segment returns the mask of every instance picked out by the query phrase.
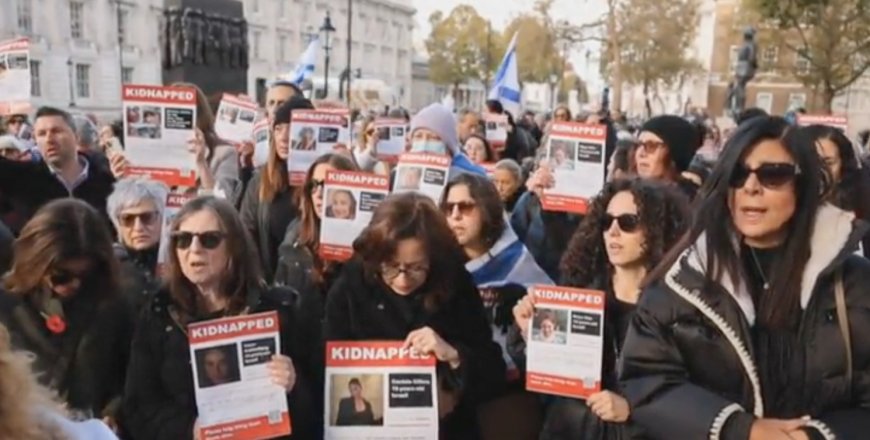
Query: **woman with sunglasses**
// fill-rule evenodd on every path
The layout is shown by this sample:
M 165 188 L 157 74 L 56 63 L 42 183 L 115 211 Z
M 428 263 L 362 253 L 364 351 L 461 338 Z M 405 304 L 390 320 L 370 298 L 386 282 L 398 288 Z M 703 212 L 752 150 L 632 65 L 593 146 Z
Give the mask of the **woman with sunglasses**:
M 692 160 L 701 144 L 700 137 L 697 129 L 688 121 L 680 117 L 671 115 L 661 115 L 648 120 L 640 130 L 632 161 L 632 173 L 642 178 L 659 180 L 676 184 L 691 198 L 699 191 L 697 183 L 684 179 L 681 174 L 688 170 Z
M 123 290 L 130 298 L 135 311 L 139 311 L 159 288 L 161 284 L 156 272 L 164 212 L 169 188 L 159 182 L 142 178 L 126 178 L 116 182 L 113 193 L 107 198 L 107 210 L 116 230 L 119 241 L 115 246 L 115 251 L 121 263 L 121 281 Z
M 314 109 L 311 102 L 299 95 L 295 95 L 275 109 L 269 139 L 269 155 L 267 163 L 256 171 L 249 184 L 243 199 L 240 211 L 243 224 L 252 238 L 258 252 L 263 274 L 267 282 L 272 282 L 279 258 L 278 250 L 288 226 L 298 216 L 298 206 L 295 200 L 294 192 L 290 185 L 287 160 L 289 156 L 290 128 L 290 120 L 294 110 Z
M 197 412 L 187 330 L 189 324 L 200 321 L 271 311 L 278 311 L 281 345 L 266 366 L 272 381 L 286 390 L 293 421 L 293 438 L 311 438 L 316 428 L 304 377 L 296 373 L 293 360 L 296 356 L 293 314 L 294 297 L 288 290 L 269 288 L 263 283 L 255 251 L 233 206 L 227 202 L 213 197 L 201 197 L 188 202 L 173 219 L 165 287 L 155 295 L 140 317 L 132 344 L 130 366 L 128 370 L 124 406 L 128 429 L 133 440 L 172 439 L 181 440 L 195 438 Z
M 428 197 L 415 193 L 403 193 L 391 196 L 379 205 L 370 224 L 353 244 L 355 256 L 347 263 L 329 293 L 326 307 L 325 340 L 403 340 L 408 347 L 432 355 L 437 359 L 439 406 L 443 409 L 440 430 L 441 439 L 477 439 L 476 405 L 504 388 L 505 366 L 498 346 L 494 342 L 479 293 L 464 266 L 467 259 L 441 212 Z
M 524 376 L 520 362 L 509 355 L 506 348 L 509 332 L 513 327 L 512 307 L 523 297 L 530 286 L 537 284 L 551 285 L 553 281 L 537 264 L 529 252 L 519 240 L 505 220 L 503 205 L 493 184 L 485 177 L 470 175 L 461 175 L 447 185 L 441 206 L 449 225 L 469 261 L 465 264 L 481 295 L 494 340 L 501 348 L 507 368 L 506 381 L 508 386 L 496 398 L 481 407 L 481 426 L 484 438 L 517 439 L 535 438 L 541 426 L 541 413 L 536 396 L 525 391 Z
M 381 175 L 389 175 L 391 169 L 390 164 L 379 160 L 377 156 L 377 145 L 380 139 L 375 122 L 377 117 L 373 115 L 369 115 L 360 122 L 361 129 L 358 141 L 353 150 L 353 156 L 362 171 L 371 172 Z
M 561 284 L 572 287 L 602 290 L 606 293 L 602 379 L 604 390 L 583 401 L 572 399 L 557 399 L 548 406 L 540 439 L 618 439 L 633 438 L 633 429 L 625 424 L 630 419 L 630 408 L 617 383 L 616 361 L 623 346 L 628 325 L 632 318 L 641 290 L 641 282 L 685 232 L 688 222 L 687 199 L 680 192 L 659 183 L 640 179 L 618 179 L 608 183 L 593 201 L 585 218 L 571 240 L 561 262 Z M 514 309 L 514 316 L 523 336 L 527 334 L 529 323 L 535 313 L 533 297 L 527 295 Z M 511 350 L 524 351 L 524 344 L 511 344 Z
M 631 418 L 653 439 L 716 438 L 728 440 L 863 439 L 870 430 L 870 384 L 870 342 L 860 336 L 870 331 L 865 311 L 870 307 L 870 262 L 853 254 L 866 227 L 851 214 L 821 201 L 825 190 L 822 165 L 812 141 L 781 118 L 764 116 L 745 121 L 733 134 L 701 195 L 696 216 L 689 232 L 648 277 L 658 282 L 645 290 L 631 323 L 622 352 L 620 379 L 632 412 Z
M 113 427 L 117 427 L 133 325 L 132 309 L 119 293 L 117 260 L 112 249 L 112 239 L 101 214 L 83 202 L 71 198 L 54 201 L 44 206 L 25 226 L 15 244 L 13 267 L 4 280 L 5 291 L 0 294 L 0 320 L 9 330 L 14 348 L 34 354 L 34 368 L 41 382 L 58 393 L 72 412 L 83 418 L 102 418 Z

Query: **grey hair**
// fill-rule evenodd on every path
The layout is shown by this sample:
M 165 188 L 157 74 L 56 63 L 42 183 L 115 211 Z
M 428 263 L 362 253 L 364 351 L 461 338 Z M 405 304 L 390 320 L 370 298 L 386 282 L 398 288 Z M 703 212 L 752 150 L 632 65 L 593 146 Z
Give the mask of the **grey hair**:
M 116 182 L 112 193 L 107 200 L 107 210 L 116 229 L 119 229 L 119 216 L 122 210 L 129 208 L 148 201 L 152 202 L 156 208 L 161 219 L 164 213 L 169 189 L 164 183 L 140 177 L 123 178 Z
M 98 138 L 98 132 L 96 127 L 88 117 L 82 114 L 72 114 L 74 125 L 73 127 L 79 140 L 79 144 L 84 147 L 89 151 L 93 151 L 96 150 Z
M 495 168 L 497 170 L 504 170 L 510 172 L 518 182 L 523 183 L 523 171 L 521 167 L 515 160 L 511 159 L 503 159 L 496 163 Z

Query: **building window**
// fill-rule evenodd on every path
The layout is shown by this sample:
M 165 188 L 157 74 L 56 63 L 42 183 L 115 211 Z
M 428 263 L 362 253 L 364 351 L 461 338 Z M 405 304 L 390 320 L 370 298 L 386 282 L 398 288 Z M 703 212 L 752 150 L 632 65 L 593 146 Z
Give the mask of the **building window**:
M 287 41 L 287 37 L 283 35 L 278 37 L 278 51 L 277 58 L 279 62 L 286 62 Z
M 251 0 L 251 8 L 254 13 L 259 12 L 259 0 Z
M 260 59 L 260 49 L 261 31 L 255 31 L 251 33 L 252 37 L 252 41 L 251 45 L 252 49 L 252 54 L 254 59 Z
M 772 46 L 768 46 L 770 47 L 765 48 L 762 54 L 762 61 L 765 66 L 771 67 L 775 65 L 778 61 L 778 47 Z
M 768 113 L 772 113 L 773 101 L 773 97 L 772 93 L 766 92 L 757 93 L 755 101 L 755 107 L 762 109 Z
M 30 61 L 31 96 L 36 97 L 41 97 L 41 80 L 40 67 L 41 65 L 39 61 L 31 60 Z
M 795 71 L 798 75 L 802 76 L 810 74 L 811 65 L 809 60 L 805 57 L 799 54 L 795 60 Z
M 730 46 L 729 61 L 729 71 L 732 75 L 736 73 L 737 67 L 739 61 L 739 57 L 740 47 L 735 45 Z
M 75 64 L 76 96 L 79 98 L 90 98 L 90 65 L 84 64 Z
M 70 29 L 71 37 L 75 39 L 82 39 L 84 36 L 84 3 L 77 1 L 72 1 L 69 3 L 70 17 Z
M 123 67 L 121 71 L 122 81 L 123 84 L 129 84 L 134 82 L 133 79 L 134 69 L 131 67 Z
M 18 0 L 16 5 L 17 11 L 17 20 L 18 30 L 23 34 L 28 34 L 32 33 L 32 0 Z
M 118 37 L 120 45 L 124 45 L 128 43 L 129 15 L 130 17 L 129 11 L 123 8 L 118 14 L 117 22 L 118 28 Z
M 806 93 L 789 93 L 789 109 L 805 108 L 806 104 Z

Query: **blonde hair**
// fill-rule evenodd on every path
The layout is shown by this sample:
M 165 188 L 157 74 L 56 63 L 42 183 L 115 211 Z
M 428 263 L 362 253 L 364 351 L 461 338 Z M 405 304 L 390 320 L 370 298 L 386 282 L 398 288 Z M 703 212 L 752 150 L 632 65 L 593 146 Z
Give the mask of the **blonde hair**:
M 52 392 L 38 383 L 31 369 L 31 358 L 27 353 L 12 350 L 10 336 L 6 327 L 0 324 L 0 438 L 20 440 L 70 440 L 59 425 L 46 414 L 52 412 L 66 416 L 65 411 L 56 401 Z

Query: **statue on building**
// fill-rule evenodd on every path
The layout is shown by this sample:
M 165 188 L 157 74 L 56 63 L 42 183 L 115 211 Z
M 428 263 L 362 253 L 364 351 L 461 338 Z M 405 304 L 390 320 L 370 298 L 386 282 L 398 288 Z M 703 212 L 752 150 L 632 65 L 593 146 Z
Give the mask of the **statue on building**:
M 744 32 L 743 37 L 743 44 L 739 51 L 736 69 L 734 77 L 729 85 L 729 92 L 727 102 L 730 113 L 732 117 L 736 118 L 745 107 L 746 103 L 746 86 L 755 76 L 758 67 L 757 58 L 758 49 L 755 40 L 755 30 L 749 26 Z

